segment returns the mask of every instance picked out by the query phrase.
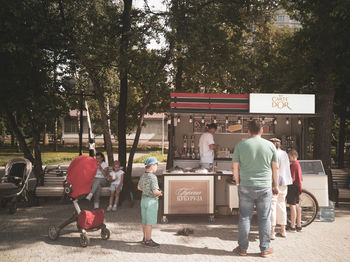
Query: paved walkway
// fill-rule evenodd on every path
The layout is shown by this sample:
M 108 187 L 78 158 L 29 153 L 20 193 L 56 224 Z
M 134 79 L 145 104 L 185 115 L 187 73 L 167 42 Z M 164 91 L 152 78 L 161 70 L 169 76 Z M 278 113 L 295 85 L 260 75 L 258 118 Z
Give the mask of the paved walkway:
M 250 246 L 247 257 L 240 257 L 233 254 L 232 249 L 237 245 L 237 216 L 229 216 L 217 217 L 215 224 L 208 223 L 207 217 L 169 217 L 169 224 L 156 226 L 153 233 L 153 239 L 161 244 L 160 249 L 148 249 L 139 243 L 142 238 L 140 226 L 140 215 L 138 201 L 133 208 L 122 206 L 115 212 L 105 214 L 105 221 L 112 233 L 111 238 L 105 241 L 100 238 L 99 232 L 93 232 L 89 233 L 91 240 L 90 246 L 82 249 L 79 244 L 79 235 L 75 230 L 74 224 L 67 227 L 57 241 L 50 241 L 47 236 L 47 229 L 49 225 L 57 225 L 70 216 L 73 210 L 72 203 L 59 204 L 49 201 L 38 207 L 19 208 L 16 214 L 10 216 L 5 209 L 0 209 L 0 261 L 123 261 L 220 261 L 273 261 L 294 262 L 305 261 L 309 262 L 318 261 L 350 261 L 350 204 L 342 204 L 336 211 L 336 222 L 314 222 L 300 233 L 289 233 L 286 239 L 278 238 L 271 242 L 276 251 L 272 257 L 265 259 L 259 257 L 259 244 L 256 220 L 254 217 L 250 241 Z M 194 228 L 194 234 L 188 237 L 178 236 L 176 232 L 184 227 Z M 87 208 L 92 204 L 82 200 L 81 207 Z

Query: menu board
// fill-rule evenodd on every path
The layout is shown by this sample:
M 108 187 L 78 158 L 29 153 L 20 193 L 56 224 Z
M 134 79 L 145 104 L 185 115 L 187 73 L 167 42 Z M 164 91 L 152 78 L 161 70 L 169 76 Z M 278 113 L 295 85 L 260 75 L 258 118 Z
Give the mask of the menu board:
M 253 119 L 240 117 L 234 116 L 236 117 L 223 117 L 219 118 L 209 117 L 195 117 L 193 123 L 193 133 L 204 133 L 207 129 L 207 125 L 211 123 L 215 123 L 216 121 L 217 127 L 216 134 L 224 134 L 237 133 L 248 134 L 248 125 L 249 121 L 257 118 L 251 118 Z M 273 118 L 265 118 L 263 124 L 264 134 L 274 134 L 274 129 Z

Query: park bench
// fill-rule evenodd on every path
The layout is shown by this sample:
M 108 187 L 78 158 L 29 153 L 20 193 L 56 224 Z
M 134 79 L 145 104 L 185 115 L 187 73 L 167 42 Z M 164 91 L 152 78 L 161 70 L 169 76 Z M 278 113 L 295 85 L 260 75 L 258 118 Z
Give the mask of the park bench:
M 64 191 L 63 184 L 66 179 L 68 166 L 66 165 L 54 165 L 50 166 L 46 166 L 44 170 L 44 182 L 42 186 L 37 186 L 36 189 L 35 193 L 38 198 L 61 197 L 65 196 L 64 195 Z M 110 194 L 109 187 L 107 186 L 108 187 L 103 187 L 101 190 L 101 196 L 109 196 Z
M 36 196 L 40 198 L 43 197 L 62 197 L 63 195 L 63 184 L 66 178 L 68 166 L 62 165 L 59 165 L 55 166 L 46 166 L 44 169 L 44 182 L 42 186 L 37 186 L 35 192 Z
M 340 169 L 332 169 L 331 172 L 332 172 L 333 184 L 335 185 L 336 195 L 336 204 L 338 207 L 338 203 L 341 201 L 350 201 L 350 189 L 346 188 L 345 189 L 347 177 L 349 176 L 349 172 L 348 170 Z

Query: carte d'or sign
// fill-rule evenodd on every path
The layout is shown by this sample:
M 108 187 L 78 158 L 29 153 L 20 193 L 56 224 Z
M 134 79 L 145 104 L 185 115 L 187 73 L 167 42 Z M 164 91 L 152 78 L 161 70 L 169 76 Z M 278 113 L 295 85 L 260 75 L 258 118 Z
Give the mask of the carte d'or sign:
M 315 114 L 315 94 L 250 94 L 249 105 L 249 113 L 261 113 L 284 114 Z

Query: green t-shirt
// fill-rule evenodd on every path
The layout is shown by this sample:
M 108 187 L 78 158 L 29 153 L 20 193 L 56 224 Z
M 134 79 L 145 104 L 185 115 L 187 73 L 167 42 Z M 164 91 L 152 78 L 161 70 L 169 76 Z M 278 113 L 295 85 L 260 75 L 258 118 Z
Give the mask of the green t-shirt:
M 271 162 L 278 162 L 277 151 L 274 145 L 269 141 L 260 137 L 252 137 L 240 142 L 236 145 L 232 161 L 240 163 L 239 169 L 240 181 L 240 185 L 247 186 L 251 186 L 260 187 L 264 188 L 272 186 L 272 171 Z
M 155 174 L 148 172 L 144 172 L 146 173 L 142 174 L 138 183 L 138 186 L 140 186 L 142 190 L 142 197 L 145 197 L 154 198 L 158 199 L 159 197 L 155 195 L 152 191 L 155 190 L 159 190 L 159 187 L 157 178 Z

